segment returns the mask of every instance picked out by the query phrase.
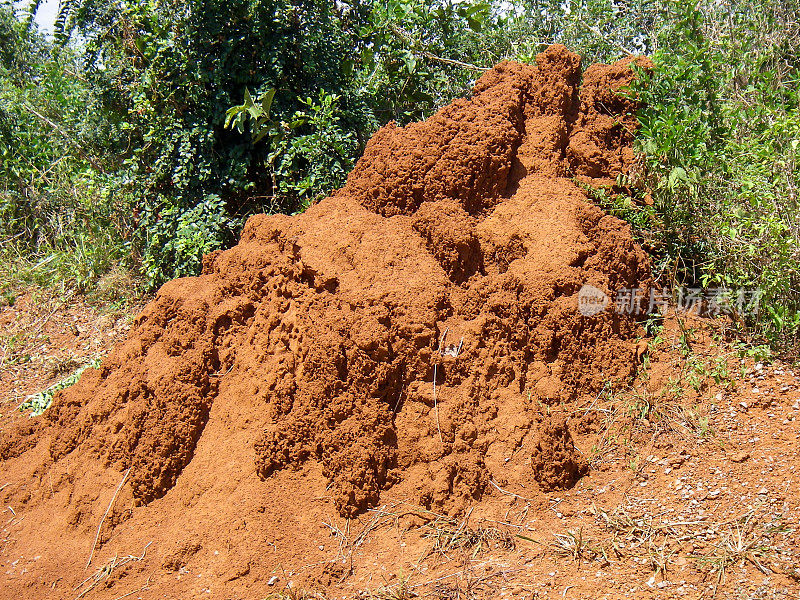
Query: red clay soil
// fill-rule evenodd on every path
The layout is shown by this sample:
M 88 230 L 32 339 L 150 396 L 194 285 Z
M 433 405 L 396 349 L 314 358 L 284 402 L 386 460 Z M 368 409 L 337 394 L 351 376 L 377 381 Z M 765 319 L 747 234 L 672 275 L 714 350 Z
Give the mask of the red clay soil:
M 581 70 L 579 56 L 553 45 L 530 66 L 504 61 L 478 80 L 471 99 L 455 101 L 424 122 L 400 128 L 390 124 L 375 134 L 344 188 L 298 216 L 260 215 L 248 220 L 237 247 L 205 256 L 202 276 L 169 281 L 136 319 L 130 332 L 96 370 L 88 369 L 77 385 L 59 394 L 45 416 L 5 430 L 0 438 L 0 500 L 24 517 L 6 537 L 5 556 L 20 556 L 25 567 L 6 570 L 1 597 L 74 598 L 82 588 L 78 584 L 112 556 L 129 558 L 88 591 L 86 597 L 113 598 L 131 590 L 120 582 L 129 574 L 147 589 L 140 597 L 198 597 L 198 579 L 180 574 L 202 563 L 204 588 L 223 598 L 264 596 L 276 568 L 318 560 L 318 524 L 334 513 L 354 518 L 390 496 L 454 516 L 495 489 L 489 483 L 538 480 L 544 490 L 573 485 L 587 470 L 564 421 L 549 422 L 549 407 L 580 401 L 608 385 L 624 385 L 636 373 L 638 325 L 631 317 L 609 310 L 587 317 L 578 312 L 578 290 L 586 283 L 606 292 L 649 285 L 649 263 L 625 224 L 593 205 L 572 178 L 608 182 L 632 162 L 633 103 L 613 93 L 633 78 L 627 62 Z M 305 580 L 324 584 L 330 572 L 323 559 Z M 99 527 L 94 564 L 84 569 Z

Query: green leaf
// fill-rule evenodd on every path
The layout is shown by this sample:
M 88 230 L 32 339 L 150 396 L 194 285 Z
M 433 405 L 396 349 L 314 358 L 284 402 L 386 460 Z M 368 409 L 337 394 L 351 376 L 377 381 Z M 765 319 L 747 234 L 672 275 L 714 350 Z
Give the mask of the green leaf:
M 674 167 L 670 172 L 668 178 L 669 187 L 673 188 L 680 182 L 688 182 L 687 173 L 683 167 Z
M 262 126 L 260 130 L 254 134 L 252 142 L 256 143 L 262 140 L 264 137 L 277 129 L 273 123 L 268 125 Z
M 272 88 L 265 93 L 261 98 L 261 107 L 264 116 L 269 116 L 274 97 L 276 92 L 276 88 Z
M 231 128 L 233 119 L 241 112 L 243 106 L 235 106 L 230 108 L 226 112 L 226 116 L 224 126 L 227 130 Z

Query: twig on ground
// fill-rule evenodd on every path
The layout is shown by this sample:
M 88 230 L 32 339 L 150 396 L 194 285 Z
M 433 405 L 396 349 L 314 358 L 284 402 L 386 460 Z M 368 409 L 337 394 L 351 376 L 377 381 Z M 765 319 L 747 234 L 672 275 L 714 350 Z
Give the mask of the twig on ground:
M 440 425 L 438 406 L 436 395 L 437 364 L 434 364 L 433 375 L 433 399 L 435 416 L 438 433 L 440 441 L 443 445 L 443 438 Z M 442 347 L 446 339 L 449 328 L 446 327 L 439 341 L 437 352 L 440 356 L 442 352 Z
M 443 333 L 439 340 L 438 347 L 436 351 L 440 356 L 449 356 L 455 358 L 459 356 L 463 347 L 463 335 L 458 345 L 445 346 L 445 344 L 449 328 L 445 328 Z M 438 405 L 436 394 L 436 382 L 438 374 L 438 364 L 434 363 L 433 368 L 433 395 L 434 411 L 440 443 L 444 443 L 440 425 Z
M 125 473 L 123 478 L 117 487 L 113 496 L 99 524 L 89 558 L 85 568 L 88 568 L 91 564 L 94 554 L 100 535 L 103 524 L 119 492 L 126 481 L 131 470 L 129 467 Z
M 496 483 L 491 479 L 489 481 L 492 486 L 502 493 L 524 501 L 530 503 L 534 502 L 527 498 L 506 490 L 502 488 Z

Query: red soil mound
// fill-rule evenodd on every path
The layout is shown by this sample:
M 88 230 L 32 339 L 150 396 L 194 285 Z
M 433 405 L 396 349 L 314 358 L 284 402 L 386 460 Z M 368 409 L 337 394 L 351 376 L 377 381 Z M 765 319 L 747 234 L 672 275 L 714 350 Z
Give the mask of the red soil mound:
M 635 372 L 635 321 L 609 310 L 591 317 L 579 314 L 577 292 L 586 283 L 606 292 L 639 286 L 648 279 L 648 262 L 626 225 L 595 207 L 570 177 L 613 178 L 631 163 L 632 104 L 613 93 L 633 77 L 627 63 L 590 67 L 581 77 L 579 56 L 552 46 L 532 66 L 503 62 L 477 81 L 472 99 L 453 102 L 424 123 L 384 127 L 373 138 L 344 188 L 299 216 L 263 215 L 250 218 L 236 247 L 206 256 L 202 276 L 169 282 L 137 318 L 128 338 L 95 370 L 87 371 L 76 386 L 59 395 L 38 426 L 4 432 L 0 448 L 4 503 L 31 507 L 30 528 L 53 519 L 47 545 L 62 543 L 83 553 L 123 472 L 131 470 L 113 510 L 100 541 L 165 539 L 160 523 L 173 523 L 181 547 L 163 549 L 165 565 L 187 560 L 203 545 L 197 539 L 239 529 L 249 545 L 236 556 L 267 550 L 246 523 L 277 509 L 269 503 L 299 491 L 291 481 L 298 469 L 311 469 L 342 515 L 353 515 L 376 503 L 388 488 L 428 507 L 454 512 L 486 491 L 490 478 L 540 477 L 547 487 L 570 484 L 586 470 L 563 423 L 546 427 L 537 447 L 527 449 L 526 474 L 511 473 L 505 462 L 538 431 L 542 407 L 595 393 L 607 382 L 623 382 Z

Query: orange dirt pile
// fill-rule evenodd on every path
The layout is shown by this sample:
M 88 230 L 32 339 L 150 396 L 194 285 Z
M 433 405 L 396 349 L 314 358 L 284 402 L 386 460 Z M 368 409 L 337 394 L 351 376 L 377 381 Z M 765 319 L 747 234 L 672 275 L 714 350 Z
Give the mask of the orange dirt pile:
M 302 521 L 316 501 L 331 499 L 339 515 L 354 516 L 379 502 L 387 490 L 427 507 L 454 514 L 486 493 L 490 480 L 538 479 L 545 490 L 571 484 L 588 470 L 563 422 L 548 423 L 547 407 L 597 393 L 607 381 L 623 383 L 635 373 L 637 324 L 631 317 L 608 310 L 589 317 L 579 314 L 577 291 L 586 283 L 606 292 L 647 285 L 649 262 L 625 224 L 594 206 L 573 179 L 612 180 L 632 162 L 633 103 L 613 93 L 633 78 L 627 62 L 581 70 L 579 57 L 555 45 L 537 57 L 535 66 L 503 62 L 479 79 L 471 99 L 456 101 L 426 121 L 403 127 L 388 125 L 375 134 L 344 188 L 299 216 L 261 215 L 250 218 L 236 247 L 206 256 L 202 276 L 168 282 L 137 318 L 125 342 L 118 345 L 98 370 L 88 370 L 77 385 L 61 394 L 41 419 L 3 432 L 0 443 L 2 502 L 30 514 L 19 535 L 20 553 L 46 557 L 11 579 L 8 589 L 40 584 L 37 594 L 61 597 L 85 576 L 82 569 L 99 523 L 98 550 L 112 547 L 138 556 L 148 540 L 166 572 L 178 571 L 215 538 L 229 540 L 216 577 L 259 581 L 275 564 L 307 553 Z M 294 548 L 272 554 L 270 536 L 281 519 L 296 526 Z M 57 585 L 43 563 L 57 554 L 80 571 Z M 116 485 L 130 472 L 104 523 L 100 523 Z M 507 463 L 524 446 L 525 461 Z

